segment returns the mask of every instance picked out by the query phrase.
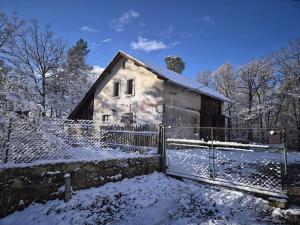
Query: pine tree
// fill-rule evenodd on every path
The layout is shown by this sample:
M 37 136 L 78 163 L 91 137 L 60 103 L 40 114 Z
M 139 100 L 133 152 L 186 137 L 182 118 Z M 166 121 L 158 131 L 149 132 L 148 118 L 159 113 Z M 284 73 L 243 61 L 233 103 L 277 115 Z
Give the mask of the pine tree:
M 86 58 L 89 52 L 87 41 L 82 40 L 84 39 L 79 39 L 73 47 L 69 49 L 68 53 L 67 64 L 69 70 L 75 72 L 81 70 L 88 70 L 92 69 L 86 64 Z
M 80 38 L 73 47 L 69 49 L 67 57 L 67 62 L 65 70 L 65 75 L 64 79 L 65 83 L 65 92 L 66 90 L 65 96 L 69 106 L 68 105 L 67 113 L 70 113 L 74 108 L 80 101 L 91 86 L 91 82 L 89 78 L 90 73 L 92 68 L 86 63 L 86 59 L 89 52 L 88 46 L 87 42 Z

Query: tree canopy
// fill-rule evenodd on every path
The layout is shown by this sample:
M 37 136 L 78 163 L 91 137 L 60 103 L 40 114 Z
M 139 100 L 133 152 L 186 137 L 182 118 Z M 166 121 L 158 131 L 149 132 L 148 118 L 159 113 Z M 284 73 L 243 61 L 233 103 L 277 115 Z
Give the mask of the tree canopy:
M 181 57 L 177 56 L 168 56 L 165 58 L 165 62 L 167 66 L 167 68 L 177 73 L 181 74 L 185 68 L 185 62 L 183 61 Z

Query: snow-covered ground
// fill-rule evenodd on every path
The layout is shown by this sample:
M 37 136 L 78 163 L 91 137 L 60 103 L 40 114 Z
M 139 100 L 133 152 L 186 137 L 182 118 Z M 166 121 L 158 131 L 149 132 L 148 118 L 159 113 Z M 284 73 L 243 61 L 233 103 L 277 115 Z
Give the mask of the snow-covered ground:
M 181 149 L 171 148 L 167 149 L 167 158 L 168 172 L 172 174 L 183 175 L 189 177 L 209 179 L 211 178 L 213 167 L 215 172 L 215 181 L 226 182 L 235 185 L 241 185 L 246 187 L 255 188 L 262 190 L 273 191 L 280 193 L 282 192 L 282 183 L 284 159 L 284 155 L 282 150 L 277 152 L 265 151 L 260 151 L 249 149 L 243 149 L 218 147 L 214 151 L 215 159 L 213 163 L 213 151 L 207 147 L 200 148 L 196 146 L 193 147 L 195 148 L 185 149 L 180 145 Z M 291 164 L 298 163 L 300 164 L 300 153 L 287 153 L 288 162 Z
M 98 224 L 143 225 L 159 225 L 215 224 L 283 224 L 283 211 L 273 208 L 268 207 L 267 201 L 245 193 L 219 188 L 200 185 L 187 180 L 183 182 L 169 177 L 161 173 L 154 173 L 152 174 L 133 178 L 114 183 L 109 183 L 101 187 L 78 191 L 69 202 L 65 203 L 59 200 L 50 201 L 44 204 L 33 204 L 21 212 L 16 212 L 0 220 L 0 225 L 47 225 L 65 225 L 69 224 L 80 225 Z
M 78 147 L 74 147 L 67 150 L 68 156 L 70 158 L 64 159 L 63 158 L 44 160 L 36 160 L 29 163 L 15 163 L 11 162 L 5 163 L 0 164 L 0 168 L 17 167 L 24 167 L 37 165 L 42 164 L 53 163 L 64 162 L 66 163 L 82 161 L 101 161 L 113 159 L 121 159 L 141 157 L 146 157 L 150 155 L 156 154 L 157 151 L 149 151 L 149 154 L 141 154 L 138 152 L 129 151 L 127 152 L 117 149 L 104 148 L 100 147 L 86 148 Z

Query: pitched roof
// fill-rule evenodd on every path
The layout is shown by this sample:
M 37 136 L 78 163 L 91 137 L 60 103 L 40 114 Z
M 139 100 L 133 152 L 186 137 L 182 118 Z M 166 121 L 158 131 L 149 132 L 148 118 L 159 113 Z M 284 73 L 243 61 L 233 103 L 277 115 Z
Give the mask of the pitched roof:
M 222 94 L 206 86 L 195 80 L 189 79 L 182 75 L 170 70 L 166 68 L 161 68 L 157 66 L 150 63 L 141 62 L 141 61 L 135 58 L 124 52 L 120 51 L 120 53 L 124 55 L 126 57 L 138 62 L 143 66 L 148 69 L 166 79 L 167 81 L 175 84 L 189 89 L 200 93 L 220 100 L 223 101 L 231 101 L 230 99 L 226 97 Z
M 115 63 L 120 57 L 124 57 L 133 60 L 137 64 L 149 70 L 155 74 L 159 77 L 169 82 L 182 87 L 187 88 L 192 91 L 218 99 L 222 101 L 226 101 L 231 102 L 231 100 L 220 93 L 198 82 L 187 78 L 182 75 L 172 71 L 166 68 L 161 68 L 152 64 L 143 62 L 137 59 L 122 51 L 119 51 L 94 83 L 90 89 L 85 95 L 84 97 L 76 107 L 70 114 L 67 118 L 72 118 L 77 112 L 81 107 L 95 91 L 98 86 L 103 79 L 105 75 L 111 70 Z

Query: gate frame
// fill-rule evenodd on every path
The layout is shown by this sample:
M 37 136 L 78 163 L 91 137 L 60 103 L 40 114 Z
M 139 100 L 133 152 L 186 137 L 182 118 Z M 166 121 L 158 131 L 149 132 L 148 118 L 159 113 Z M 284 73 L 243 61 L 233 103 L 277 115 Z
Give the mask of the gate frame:
M 232 184 L 230 182 L 226 182 L 223 184 L 216 180 L 215 179 L 215 159 L 214 140 L 214 130 L 218 127 L 210 127 L 211 131 L 211 148 L 213 155 L 212 157 L 209 154 L 209 160 L 212 158 L 213 162 L 212 164 L 213 166 L 212 170 L 209 168 L 210 175 L 211 179 L 207 179 L 199 177 L 186 175 L 185 176 L 172 172 L 167 172 L 167 168 L 168 168 L 167 164 L 166 153 L 166 124 L 159 124 L 159 141 L 158 152 L 161 156 L 161 160 L 162 172 L 170 176 L 174 176 L 180 178 L 185 178 L 210 184 L 229 188 L 263 195 L 281 198 L 288 199 L 289 191 L 287 180 L 288 173 L 287 168 L 287 151 L 285 143 L 285 134 L 286 136 L 285 130 L 281 130 L 283 134 L 283 139 L 282 143 L 283 145 L 282 149 L 284 166 L 284 177 L 282 181 L 282 187 L 286 186 L 284 191 L 284 188 L 282 193 L 263 190 L 258 188 L 252 187 L 247 188 L 247 186 Z M 253 128 L 248 128 L 251 129 Z

